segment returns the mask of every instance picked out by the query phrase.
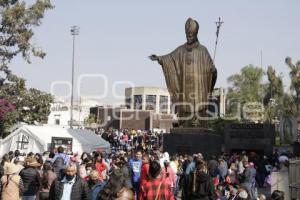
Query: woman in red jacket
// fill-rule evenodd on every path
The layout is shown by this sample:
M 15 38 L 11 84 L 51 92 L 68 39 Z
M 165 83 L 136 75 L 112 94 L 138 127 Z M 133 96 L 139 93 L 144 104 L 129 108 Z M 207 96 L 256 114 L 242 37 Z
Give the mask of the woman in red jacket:
M 109 166 L 108 165 L 104 160 L 101 153 L 97 153 L 95 156 L 95 167 L 99 174 L 99 178 L 101 182 L 102 181 L 106 180 L 107 172 Z
M 141 176 L 141 185 L 144 185 L 142 184 L 148 181 L 148 179 L 149 167 L 150 159 L 148 155 L 146 153 L 144 156 L 143 154 L 142 161 Z

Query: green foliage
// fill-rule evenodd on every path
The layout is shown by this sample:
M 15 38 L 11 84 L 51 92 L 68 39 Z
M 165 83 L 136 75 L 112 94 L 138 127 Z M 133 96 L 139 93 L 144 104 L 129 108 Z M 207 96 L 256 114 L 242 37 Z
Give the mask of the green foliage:
M 213 130 L 215 134 L 224 135 L 225 132 L 224 132 L 227 125 L 234 123 L 238 123 L 238 121 L 236 120 L 229 120 L 221 118 L 219 118 L 217 119 L 208 121 L 208 128 L 212 129 Z
M 284 93 L 282 81 L 282 77 L 276 75 L 276 71 L 274 70 L 272 66 L 269 66 L 267 72 L 268 79 L 269 83 L 266 86 L 266 93 L 264 99 L 264 105 L 266 106 L 265 113 L 265 118 L 266 122 L 271 123 L 275 118 L 280 119 L 280 114 L 284 113 L 282 111 L 284 107 L 283 106 Z
M 2 132 L 6 132 L 8 128 L 12 125 L 17 122 L 24 122 L 30 124 L 39 123 L 43 123 L 47 121 L 47 118 L 50 113 L 50 105 L 54 99 L 52 95 L 40 91 L 32 88 L 28 90 L 25 86 L 25 82 L 23 79 L 19 79 L 19 81 L 15 82 L 5 83 L 0 89 L 0 97 L 5 99 L 17 107 L 14 111 L 6 113 L 3 118 L 3 128 Z
M 51 4 L 50 0 L 37 0 L 32 4 L 28 5 L 25 1 L 17 0 L 0 0 L 0 98 L 4 98 L 6 99 L 16 106 L 16 110 L 5 115 L 1 121 L 1 133 L 16 122 L 25 122 L 31 124 L 35 122 L 45 122 L 50 112 L 50 104 L 54 98 L 50 95 L 35 89 L 31 89 L 27 90 L 25 84 L 25 80 L 13 74 L 9 68 L 9 65 L 14 58 L 21 55 L 25 61 L 29 63 L 31 56 L 43 58 L 46 54 L 30 42 L 34 34 L 33 28 L 41 25 L 41 20 L 44 16 L 45 11 L 54 8 Z
M 235 74 L 229 77 L 227 80 L 230 85 L 228 89 L 227 97 L 228 103 L 228 114 L 231 115 L 235 115 L 237 111 L 237 107 L 238 103 L 242 108 L 245 103 L 260 102 L 262 101 L 262 97 L 263 87 L 261 83 L 263 75 L 263 71 L 261 68 L 253 66 L 254 65 L 248 65 L 244 67 L 243 67 L 240 72 L 239 74 Z
M 89 116 L 85 119 L 84 120 L 84 124 L 87 125 L 92 125 L 90 124 L 96 123 L 96 115 L 94 114 L 89 114 Z
M 300 111 L 300 61 L 296 62 L 296 64 L 293 64 L 292 59 L 289 57 L 288 56 L 285 60 L 285 62 L 290 69 L 291 70 L 290 72 L 291 84 L 290 88 L 293 93 L 294 103 L 295 101 L 297 113 L 298 115 Z
M 0 59 L 0 72 L 2 72 L 0 78 L 0 86 L 4 84 L 5 81 L 15 81 L 19 78 L 11 73 L 8 66 L 11 61 L 17 56 L 21 55 L 29 64 L 31 55 L 43 58 L 46 54 L 37 47 L 30 42 L 34 34 L 32 28 L 39 26 L 46 10 L 53 8 L 49 0 L 38 0 L 33 4 L 28 6 L 24 1 L 12 0 L 0 0 Z

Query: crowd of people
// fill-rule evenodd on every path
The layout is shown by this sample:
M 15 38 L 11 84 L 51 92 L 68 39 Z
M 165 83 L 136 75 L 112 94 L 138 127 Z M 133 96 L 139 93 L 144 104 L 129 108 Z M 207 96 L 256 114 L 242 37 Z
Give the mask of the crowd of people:
M 157 149 L 162 146 L 163 137 L 163 132 L 161 131 L 146 131 L 131 129 L 132 130 L 126 129 L 120 129 L 122 130 L 114 129 L 110 128 L 107 130 L 101 128 L 96 130 L 96 134 L 98 135 L 107 141 L 111 144 L 112 150 L 121 150 L 128 151 L 132 149 L 140 149 L 146 151 L 150 151 L 154 149 Z
M 56 200 L 171 200 L 179 199 L 188 200 L 262 200 L 267 199 L 265 195 L 259 193 L 258 188 L 268 188 L 271 184 L 271 173 L 287 164 L 290 155 L 280 154 L 275 150 L 272 156 L 268 157 L 251 152 L 238 152 L 229 154 L 213 155 L 206 159 L 201 153 L 190 155 L 170 155 L 166 152 L 160 152 L 161 140 L 159 134 L 155 133 L 137 131 L 133 134 L 125 131 L 106 131 L 98 134 L 112 143 L 112 153 L 98 152 L 84 152 L 80 154 L 67 155 L 63 147 L 59 147 L 55 152 L 35 153 L 22 154 L 19 150 L 3 155 L 0 167 L 0 192 L 2 200 L 43 200 L 47 199 Z M 284 199 L 284 193 L 280 191 L 274 191 L 269 198 L 279 200 Z

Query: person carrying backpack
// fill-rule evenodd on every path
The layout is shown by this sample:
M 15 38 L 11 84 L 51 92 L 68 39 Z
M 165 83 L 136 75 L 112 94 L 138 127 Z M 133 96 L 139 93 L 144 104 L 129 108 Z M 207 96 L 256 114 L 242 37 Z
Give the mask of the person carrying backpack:
M 59 152 L 57 152 L 52 160 L 53 165 L 53 169 L 54 171 L 57 175 L 57 177 L 60 177 L 61 173 L 61 171 L 66 167 L 64 166 L 68 166 L 70 162 L 70 158 L 69 155 L 68 155 L 64 153 L 64 148 L 61 146 L 59 146 L 57 150 Z
M 11 163 L 7 165 L 6 174 L 1 178 L 0 185 L 1 183 L 0 189 L 1 199 L 4 200 L 20 200 L 24 187 L 23 188 L 23 183 L 21 177 L 17 174 L 18 172 L 18 168 L 13 164 Z

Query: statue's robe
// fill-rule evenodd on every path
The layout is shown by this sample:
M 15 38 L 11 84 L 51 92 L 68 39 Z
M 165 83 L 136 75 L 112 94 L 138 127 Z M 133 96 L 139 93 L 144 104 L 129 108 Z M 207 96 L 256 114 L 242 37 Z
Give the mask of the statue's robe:
M 185 106 L 177 106 L 179 116 L 185 116 L 195 112 L 199 113 L 204 111 L 207 107 L 208 97 L 209 93 L 211 93 L 215 84 L 217 76 L 217 71 L 212 60 L 210 55 L 207 49 L 198 42 L 191 45 L 185 44 L 180 46 L 169 54 L 163 56 L 159 56 L 159 62 L 162 66 L 166 82 L 167 87 L 171 95 L 171 99 L 173 103 L 180 104 L 190 104 Z

